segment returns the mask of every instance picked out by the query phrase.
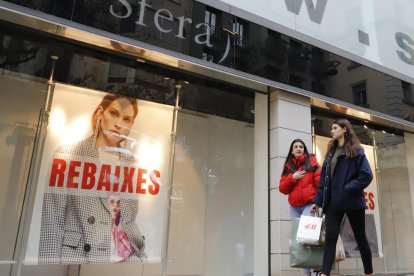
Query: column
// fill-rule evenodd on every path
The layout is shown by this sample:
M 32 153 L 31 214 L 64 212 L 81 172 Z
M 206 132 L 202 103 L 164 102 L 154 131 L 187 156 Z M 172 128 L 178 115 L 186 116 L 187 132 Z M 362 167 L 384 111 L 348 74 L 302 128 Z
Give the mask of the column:
M 288 243 L 291 223 L 289 207 L 287 196 L 279 193 L 279 181 L 283 166 L 286 157 L 292 140 L 296 138 L 302 139 L 310 152 L 312 148 L 310 98 L 280 90 L 276 90 L 270 94 L 270 124 L 269 128 L 270 162 L 270 221 L 271 263 L 271 276 L 296 276 L 303 275 L 302 269 L 294 269 L 289 266 L 289 252 Z

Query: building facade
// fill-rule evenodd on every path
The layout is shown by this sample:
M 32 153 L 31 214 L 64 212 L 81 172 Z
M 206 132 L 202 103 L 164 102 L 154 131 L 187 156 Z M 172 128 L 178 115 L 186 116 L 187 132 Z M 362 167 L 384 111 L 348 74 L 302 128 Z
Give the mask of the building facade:
M 287 198 L 277 190 L 282 169 L 292 139 L 302 138 L 322 164 L 332 120 L 345 117 L 352 122 L 374 172 L 374 180 L 365 191 L 367 206 L 366 216 L 368 237 L 374 258 L 374 272 L 392 275 L 414 274 L 414 93 L 414 33 L 410 21 L 414 6 L 404 1 L 374 1 L 350 4 L 346 1 L 309 0 L 279 1 L 140 0 L 96 1 L 11 0 L 0 2 L 0 85 L 1 89 L 0 154 L 2 178 L 0 186 L 1 236 L 0 275 L 232 275 L 303 275 L 302 270 L 289 267 L 289 238 L 291 221 Z M 92 137 L 96 146 L 100 133 L 94 116 L 107 108 L 100 100 L 107 95 L 128 99 L 138 110 L 126 116 L 128 108 L 111 107 L 108 117 L 124 119 L 118 130 L 101 131 L 110 141 L 90 160 L 69 146 Z M 346 248 L 347 260 L 335 264 L 336 275 L 361 275 L 363 270 L 348 223 L 344 221 L 340 229 Z M 115 229 L 123 230 L 132 246 L 129 222 L 139 229 L 141 245 L 128 250 L 144 252 L 139 258 L 116 259 Z M 115 228 L 110 206 L 81 205 L 77 199 L 98 198 L 104 202 L 117 196 L 121 211 L 120 228 Z M 77 209 L 79 227 L 67 215 Z M 135 208 L 130 219 L 124 199 Z M 49 222 L 51 210 L 59 214 Z M 114 148 L 110 142 L 111 138 L 119 141 Z M 111 246 L 106 248 L 103 242 L 107 237 Z M 134 161 L 125 165 L 126 156 Z M 44 239 L 55 241 L 45 246 Z M 52 253 L 45 259 L 45 250 Z M 55 198 L 65 198 L 64 204 Z

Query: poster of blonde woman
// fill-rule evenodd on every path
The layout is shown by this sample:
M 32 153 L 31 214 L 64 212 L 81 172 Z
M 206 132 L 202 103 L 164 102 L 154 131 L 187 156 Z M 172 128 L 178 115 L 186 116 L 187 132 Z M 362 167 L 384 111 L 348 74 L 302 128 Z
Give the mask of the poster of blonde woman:
M 143 101 L 121 94 L 105 93 L 58 84 L 55 89 L 39 175 L 35 203 L 29 237 L 30 242 L 26 254 L 26 262 L 50 264 L 121 263 L 161 262 L 161 252 L 166 198 L 169 173 L 168 169 L 172 107 Z

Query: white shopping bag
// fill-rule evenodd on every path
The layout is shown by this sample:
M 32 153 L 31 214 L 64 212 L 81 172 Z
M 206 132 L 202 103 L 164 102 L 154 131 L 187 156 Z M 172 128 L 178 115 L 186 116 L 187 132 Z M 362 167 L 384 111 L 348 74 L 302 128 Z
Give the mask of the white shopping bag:
M 322 218 L 318 217 L 302 215 L 300 218 L 297 234 L 296 239 L 298 243 L 312 245 L 319 245 L 320 235 L 321 234 Z

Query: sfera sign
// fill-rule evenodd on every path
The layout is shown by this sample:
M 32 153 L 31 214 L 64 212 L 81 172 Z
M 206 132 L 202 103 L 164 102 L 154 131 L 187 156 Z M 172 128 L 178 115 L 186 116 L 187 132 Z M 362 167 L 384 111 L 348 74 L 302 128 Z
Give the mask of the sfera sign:
M 187 39 L 184 35 L 184 28 L 186 24 L 192 24 L 192 19 L 181 16 L 175 17 L 170 10 L 164 8 L 156 10 L 153 17 L 154 24 L 158 31 L 165 33 L 170 33 L 174 30 L 161 25 L 161 21 L 168 21 L 173 22 L 174 18 L 178 19 L 178 31 L 174 36 L 180 39 Z M 211 28 L 209 24 L 205 23 L 199 23 L 195 25 L 195 29 L 198 29 L 202 32 L 194 36 L 194 42 L 200 45 L 204 45 L 211 48 L 213 45 L 211 41 Z M 147 27 L 144 20 L 146 16 L 146 10 L 153 7 L 147 3 L 147 0 L 142 0 L 137 2 L 139 5 L 139 14 L 135 24 L 143 27 Z M 126 0 L 118 0 L 119 4 L 121 4 L 126 10 L 125 14 L 120 14 L 115 12 L 112 3 L 110 6 L 110 14 L 118 18 L 124 19 L 129 18 L 132 14 L 132 8 L 130 3 Z M 230 48 L 230 38 L 228 33 L 227 35 L 227 43 L 225 48 L 224 53 L 220 59 L 217 63 L 219 64 L 225 60 L 228 55 Z
M 165 20 L 173 22 L 175 16 L 167 9 L 158 9 L 154 15 L 154 23 L 156 27 L 160 32 L 165 33 L 169 33 L 173 31 L 172 29 L 168 29 L 162 26 L 161 26 L 160 20 Z M 200 23 L 195 26 L 196 29 L 203 29 L 204 33 L 199 34 L 194 37 L 194 41 L 198 44 L 204 44 L 209 47 L 213 47 L 210 40 L 211 34 L 209 25 L 205 23 Z M 110 13 L 115 17 L 124 19 L 130 17 L 132 14 L 132 8 L 130 4 L 127 0 L 118 0 L 120 4 L 124 6 L 126 10 L 126 14 L 119 14 L 114 12 L 113 5 L 110 5 Z M 135 21 L 135 24 L 146 27 L 144 20 L 146 13 L 146 8 L 152 8 L 152 6 L 147 3 L 147 0 L 140 0 L 139 5 L 140 3 L 138 20 Z M 184 35 L 184 24 L 192 24 L 192 18 L 186 18 L 182 16 L 177 17 L 179 23 L 178 32 L 175 36 L 181 39 L 185 39 Z

